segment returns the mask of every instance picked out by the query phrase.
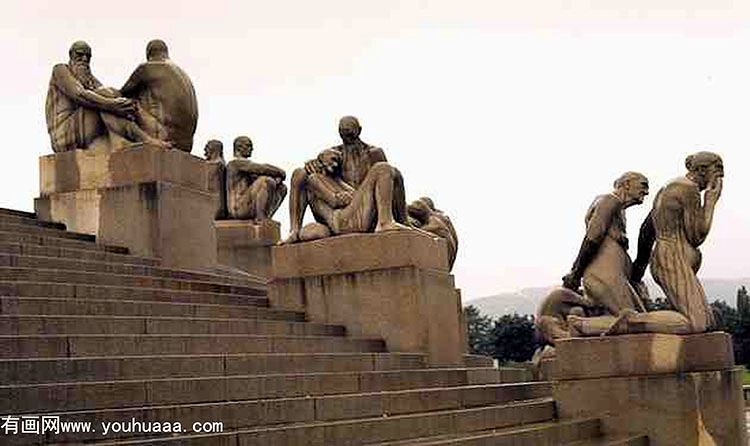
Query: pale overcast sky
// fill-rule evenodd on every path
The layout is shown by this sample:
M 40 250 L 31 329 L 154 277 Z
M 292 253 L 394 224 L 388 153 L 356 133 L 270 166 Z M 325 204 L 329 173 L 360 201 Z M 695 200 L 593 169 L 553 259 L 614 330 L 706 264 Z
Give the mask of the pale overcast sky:
M 206 139 L 222 139 L 229 159 L 233 137 L 245 133 L 255 141 L 255 159 L 291 170 L 326 147 L 338 144 L 337 121 L 343 115 L 356 114 L 363 125 L 362 140 L 384 148 L 390 162 L 404 173 L 408 200 L 427 194 L 452 218 L 459 232 L 460 246 L 454 273 L 465 300 L 519 288 L 555 284 L 573 263 L 584 231 L 583 216 L 594 195 L 611 191 L 612 181 L 625 170 L 646 173 L 653 189 L 645 204 L 628 212 L 631 247 L 636 247 L 637 231 L 659 186 L 684 172 L 684 156 L 699 150 L 713 150 L 725 157 L 726 177 L 713 228 L 704 247 L 703 277 L 749 277 L 750 173 L 750 38 L 750 3 L 726 0 L 408 1 L 233 1 L 187 2 L 149 1 L 32 1 L 4 2 L 0 19 L 0 47 L 3 58 L 0 110 L 5 155 L 0 176 L 0 206 L 33 211 L 33 198 L 38 195 L 38 157 L 51 153 L 44 118 L 44 101 L 52 65 L 66 61 L 70 43 L 83 38 L 93 47 L 92 71 L 106 85 L 119 87 L 144 58 L 147 41 L 160 37 L 168 43 L 172 59 L 192 77 L 198 95 L 200 116 L 192 155 L 201 156 Z M 288 210 L 286 201 L 276 216 L 288 232 Z

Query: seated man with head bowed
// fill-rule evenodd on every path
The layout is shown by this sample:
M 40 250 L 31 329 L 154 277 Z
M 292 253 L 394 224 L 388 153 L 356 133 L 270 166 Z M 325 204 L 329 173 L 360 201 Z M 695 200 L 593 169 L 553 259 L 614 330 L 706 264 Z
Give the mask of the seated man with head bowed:
M 101 83 L 91 72 L 90 63 L 92 52 L 87 42 L 77 41 L 69 49 L 69 63 L 55 65 L 50 81 L 47 95 L 45 112 L 47 125 L 53 151 L 60 152 L 97 147 L 109 148 L 125 146 L 134 142 L 146 143 L 155 147 L 169 148 L 170 144 L 164 140 L 150 135 L 136 123 L 137 108 L 133 100 L 121 96 L 117 90 L 103 87 Z
M 359 137 L 362 128 L 354 116 L 344 116 L 339 123 L 339 134 L 343 143 L 318 157 L 307 162 L 304 168 L 297 168 L 292 175 L 290 198 L 290 222 L 291 228 L 289 236 L 283 243 L 293 243 L 301 240 L 300 235 L 305 210 L 309 204 L 317 222 L 326 226 L 333 235 L 354 232 L 379 232 L 404 229 L 407 216 L 402 175 L 398 170 L 387 163 L 383 150 L 366 144 Z M 329 196 L 320 190 L 320 176 L 327 177 L 345 186 L 346 191 L 337 188 L 337 196 Z M 324 166 L 324 158 L 329 165 Z
M 120 90 L 121 95 L 133 99 L 137 104 L 137 124 L 151 137 L 171 142 L 172 148 L 190 153 L 193 145 L 193 136 L 197 127 L 198 112 L 196 96 L 192 82 L 186 73 L 169 58 L 167 45 L 164 41 L 156 39 L 149 42 L 146 49 L 147 62 L 140 64 Z
M 234 141 L 234 159 L 228 163 L 226 168 L 227 182 L 227 205 L 228 215 L 230 219 L 262 221 L 271 218 L 279 207 L 287 193 L 287 189 L 283 182 L 286 176 L 285 171 L 273 165 L 256 163 L 249 159 L 253 150 L 252 142 L 248 136 L 239 136 Z

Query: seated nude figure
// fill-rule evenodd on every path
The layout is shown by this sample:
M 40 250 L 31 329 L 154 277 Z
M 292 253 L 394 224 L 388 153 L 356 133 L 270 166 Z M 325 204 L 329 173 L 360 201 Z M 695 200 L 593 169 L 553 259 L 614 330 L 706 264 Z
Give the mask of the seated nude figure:
M 407 216 L 402 175 L 398 170 L 388 164 L 382 149 L 368 145 L 359 138 L 361 127 L 358 120 L 351 116 L 344 116 L 339 123 L 339 134 L 344 144 L 331 148 L 341 155 L 335 175 L 322 165 L 321 157 L 308 161 L 303 168 L 296 169 L 292 175 L 290 197 L 290 235 L 283 243 L 293 243 L 303 240 L 300 236 L 304 214 L 309 204 L 317 222 L 328 227 L 332 234 L 339 234 L 353 232 L 377 232 L 404 229 Z M 348 193 L 340 193 L 338 198 L 322 198 L 319 179 L 321 175 L 336 179 L 336 181 L 347 185 L 351 200 L 344 197 Z
M 446 240 L 448 251 L 449 270 L 452 268 L 456 258 L 458 243 L 457 235 L 453 226 L 449 218 L 442 211 L 435 209 L 433 201 L 427 197 L 423 197 L 408 204 L 408 213 L 412 226 L 431 233 Z
M 327 149 L 318 156 L 318 160 L 324 168 L 324 172 L 310 174 L 307 179 L 307 201 L 318 223 L 307 224 L 300 232 L 300 240 L 305 241 L 332 235 L 338 235 L 350 233 L 367 232 L 374 227 L 376 232 L 398 229 L 408 229 L 408 227 L 395 222 L 392 211 L 392 189 L 394 181 L 394 169 L 385 163 L 376 163 L 358 189 L 356 190 L 344 181 L 341 175 L 342 155 L 337 149 Z
M 252 141 L 246 135 L 235 138 L 234 145 L 234 159 L 228 163 L 226 168 L 227 182 L 227 205 L 228 215 L 230 219 L 263 221 L 271 218 L 278 208 L 286 195 L 287 189 L 283 182 L 286 175 L 283 170 L 273 165 L 255 163 L 249 159 L 253 150 Z
M 197 127 L 198 112 L 196 96 L 192 82 L 186 73 L 169 58 L 168 49 L 164 41 L 156 39 L 149 42 L 146 49 L 147 62 L 140 64 L 134 71 L 120 90 L 120 94 L 134 100 L 137 105 L 136 119 L 139 126 L 152 137 L 170 142 L 172 147 L 189 153 L 193 146 L 193 136 Z
M 55 65 L 50 81 L 47 95 L 45 112 L 47 125 L 53 151 L 60 152 L 97 147 L 123 146 L 134 142 L 138 142 L 164 148 L 172 147 L 167 141 L 149 135 L 136 123 L 137 109 L 135 101 L 121 96 L 117 90 L 103 87 L 101 83 L 91 72 L 90 63 L 92 53 L 89 45 L 82 41 L 77 41 L 69 49 L 69 63 Z

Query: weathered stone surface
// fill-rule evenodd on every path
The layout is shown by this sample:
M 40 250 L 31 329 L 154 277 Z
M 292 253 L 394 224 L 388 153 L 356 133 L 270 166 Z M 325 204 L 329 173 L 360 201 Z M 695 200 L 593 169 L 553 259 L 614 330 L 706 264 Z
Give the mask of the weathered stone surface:
M 70 230 L 96 235 L 99 241 L 129 247 L 133 254 L 160 258 L 164 266 L 197 269 L 209 269 L 216 265 L 215 234 L 213 230 L 215 199 L 207 187 L 208 164 L 198 158 L 178 150 L 166 151 L 148 146 L 138 149 L 129 149 L 110 153 L 95 150 L 66 152 L 40 158 L 40 183 L 41 197 L 34 203 L 40 219 L 65 223 Z
M 731 337 L 722 331 L 703 334 L 683 336 L 662 334 L 644 334 L 558 340 L 556 344 L 557 366 L 554 378 L 567 380 L 576 379 L 664 374 L 711 370 L 724 370 L 734 366 L 734 358 Z
M 577 338 L 558 341 L 556 345 L 557 360 L 552 368 L 555 375 L 554 394 L 562 418 L 600 417 L 606 435 L 647 434 L 651 446 L 746 446 L 747 441 L 743 408 L 742 383 L 742 369 L 733 365 L 731 337 L 724 333 L 708 333 L 686 336 L 647 334 L 595 338 Z
M 272 251 L 274 278 L 290 278 L 349 273 L 407 266 L 432 269 L 448 272 L 445 241 L 412 231 L 396 231 L 382 234 L 353 234 L 294 245 L 274 247 Z
M 45 196 L 55 193 L 129 185 L 134 183 L 160 181 L 173 183 L 208 192 L 208 171 L 205 161 L 180 151 L 165 151 L 153 146 L 146 145 L 141 148 L 132 148 L 110 153 L 104 150 L 80 150 L 39 157 L 40 177 L 40 195 Z
M 280 239 L 280 223 L 269 219 L 258 222 L 247 220 L 222 220 L 214 222 L 217 242 L 217 256 L 219 264 L 231 266 L 255 275 L 266 277 L 271 277 L 272 267 L 271 250 Z
M 393 232 L 394 233 L 352 235 L 272 248 L 274 278 L 269 285 L 269 297 L 275 306 L 306 311 L 310 321 L 325 321 L 346 326 L 348 335 L 383 337 L 389 351 L 428 353 L 430 365 L 457 365 L 463 362 L 462 325 L 460 319 L 460 296 L 455 290 L 452 276 L 447 273 L 447 259 L 444 242 L 415 232 Z
M 742 369 L 738 367 L 717 371 L 560 381 L 555 382 L 554 395 L 561 419 L 578 419 L 582 417 L 597 417 L 602 419 L 604 433 L 609 435 L 632 434 L 647 434 L 650 446 L 747 446 L 747 440 L 741 388 L 742 378 Z

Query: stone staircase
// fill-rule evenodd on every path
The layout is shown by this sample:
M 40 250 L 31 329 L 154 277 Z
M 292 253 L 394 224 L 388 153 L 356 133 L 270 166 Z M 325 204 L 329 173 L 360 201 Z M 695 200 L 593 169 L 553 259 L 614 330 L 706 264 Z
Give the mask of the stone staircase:
M 7 435 L 0 427 L 0 444 L 215 445 L 431 445 L 648 445 L 647 437 L 603 438 L 599 419 L 557 420 L 549 382 L 527 382 L 524 371 L 494 368 L 483 358 L 468 358 L 466 368 L 428 368 L 421 354 L 388 352 L 382 339 L 349 338 L 342 326 L 306 322 L 304 313 L 269 307 L 264 280 L 236 273 L 205 273 L 160 268 L 158 260 L 130 255 L 127 248 L 97 244 L 93 236 L 65 231 L 64 225 L 36 221 L 34 214 L 0 209 L 0 416 L 59 416 L 62 423 L 90 422 L 94 431 Z M 221 432 L 193 433 L 195 423 L 222 422 Z M 102 422 L 123 422 L 123 429 L 104 435 Z M 165 432 L 179 422 L 184 432 Z M 152 422 L 160 422 L 161 433 L 154 430 Z

